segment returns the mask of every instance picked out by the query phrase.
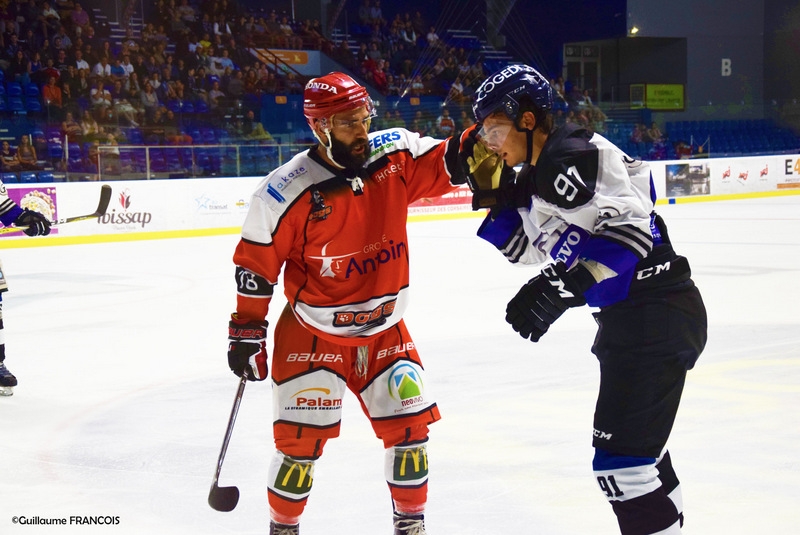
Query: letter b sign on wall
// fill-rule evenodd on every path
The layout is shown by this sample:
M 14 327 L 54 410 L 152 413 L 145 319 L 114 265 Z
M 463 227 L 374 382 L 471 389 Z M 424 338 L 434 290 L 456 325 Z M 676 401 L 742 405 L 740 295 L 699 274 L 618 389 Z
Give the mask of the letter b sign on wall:
M 730 58 L 722 58 L 721 69 L 721 75 L 724 77 L 731 76 L 732 72 L 731 62 Z

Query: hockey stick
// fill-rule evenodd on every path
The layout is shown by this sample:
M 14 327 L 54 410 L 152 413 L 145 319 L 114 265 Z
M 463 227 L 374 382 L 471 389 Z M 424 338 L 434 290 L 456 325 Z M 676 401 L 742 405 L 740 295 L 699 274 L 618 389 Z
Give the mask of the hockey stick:
M 68 223 L 96 218 L 103 216 L 106 212 L 111 198 L 112 190 L 111 186 L 105 184 L 101 186 L 101 192 L 99 202 L 97 208 L 93 213 L 85 215 L 69 217 L 55 220 L 51 222 L 51 226 L 56 226 Z M 13 226 L 0 228 L 0 234 L 4 234 L 14 232 L 27 230 L 27 226 Z
M 240 380 L 229 419 L 227 428 L 220 453 L 218 459 L 216 470 L 208 498 L 208 502 L 211 507 L 217 511 L 226 512 L 232 511 L 237 505 L 239 498 L 239 490 L 236 486 L 224 487 L 217 486 L 223 462 L 231 436 L 247 380 L 246 374 L 243 374 Z

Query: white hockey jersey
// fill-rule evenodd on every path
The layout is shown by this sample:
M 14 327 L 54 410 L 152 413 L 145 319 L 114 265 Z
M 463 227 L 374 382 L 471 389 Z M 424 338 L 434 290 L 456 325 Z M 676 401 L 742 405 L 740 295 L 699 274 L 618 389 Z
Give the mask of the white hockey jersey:
M 631 158 L 603 137 L 573 125 L 566 125 L 551 134 L 544 146 L 535 167 L 526 166 L 518 173 L 513 192 L 515 207 L 494 214 L 485 220 L 478 234 L 494 244 L 514 263 L 541 264 L 552 261 L 562 261 L 570 268 L 579 258 L 593 261 L 604 267 L 606 279 L 590 289 L 585 296 L 590 306 L 605 306 L 626 297 L 636 264 L 648 256 L 660 239 L 659 231 L 654 222 L 655 193 L 648 163 Z

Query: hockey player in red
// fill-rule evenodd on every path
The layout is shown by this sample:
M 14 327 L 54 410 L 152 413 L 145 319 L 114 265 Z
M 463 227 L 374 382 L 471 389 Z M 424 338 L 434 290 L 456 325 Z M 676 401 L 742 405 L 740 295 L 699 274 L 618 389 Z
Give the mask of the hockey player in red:
M 309 81 L 304 90 L 304 115 L 319 143 L 269 174 L 255 190 L 235 254 L 238 307 L 230 322 L 228 360 L 233 372 L 257 381 L 267 378 L 266 317 L 280 271 L 288 303 L 276 324 L 272 368 L 275 451 L 269 470 L 270 535 L 299 534 L 299 522 L 312 486 L 315 461 L 321 457 L 326 441 L 339 435 L 342 404 L 346 387 L 354 393 L 385 449 L 385 475 L 393 502 L 395 535 L 423 535 L 428 473 L 427 442 L 429 425 L 440 418 L 436 403 L 428 391 L 420 357 L 402 319 L 409 297 L 409 263 L 406 227 L 408 205 L 421 198 L 441 196 L 466 180 L 458 163 L 458 139 L 436 140 L 399 128 L 368 132 L 376 110 L 366 90 L 345 74 L 335 72 Z
M 22 208 L 9 198 L 5 185 L 0 180 L 0 222 L 5 226 L 25 227 L 22 231 L 29 236 L 46 235 L 50 233 L 50 223 L 47 218 L 35 211 Z M 2 307 L 2 295 L 8 288 L 1 265 L 0 266 L 0 396 L 8 396 L 13 395 L 13 389 L 18 383 L 17 378 L 5 367 L 5 346 Z

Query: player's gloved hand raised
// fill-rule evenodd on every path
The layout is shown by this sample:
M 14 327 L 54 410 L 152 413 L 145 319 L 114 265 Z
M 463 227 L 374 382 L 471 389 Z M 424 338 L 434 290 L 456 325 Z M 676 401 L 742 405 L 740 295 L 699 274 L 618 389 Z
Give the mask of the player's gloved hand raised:
M 478 210 L 484 208 L 493 208 L 505 204 L 505 186 L 514 181 L 516 174 L 514 170 L 506 165 L 502 158 L 480 141 L 478 134 L 481 124 L 477 124 L 463 131 L 460 142 L 459 160 L 467 177 L 467 182 L 473 194 L 473 210 Z
M 506 320 L 522 337 L 536 343 L 549 328 L 564 312 L 567 308 L 581 306 L 586 303 L 583 293 L 592 283 L 591 275 L 581 265 L 568 272 L 561 261 L 543 268 L 541 274 L 527 282 L 507 305 Z M 576 280 L 575 275 L 581 280 L 582 284 Z
M 245 373 L 249 381 L 260 381 L 266 379 L 268 370 L 267 363 L 266 340 L 268 325 L 266 321 L 256 322 L 249 322 L 239 319 L 234 312 L 229 323 L 229 336 L 228 359 L 229 367 L 237 376 L 242 377 Z
M 38 212 L 25 208 L 14 222 L 14 225 L 18 227 L 28 227 L 22 231 L 29 236 L 39 236 L 48 235 L 51 230 L 51 222 L 44 216 Z

